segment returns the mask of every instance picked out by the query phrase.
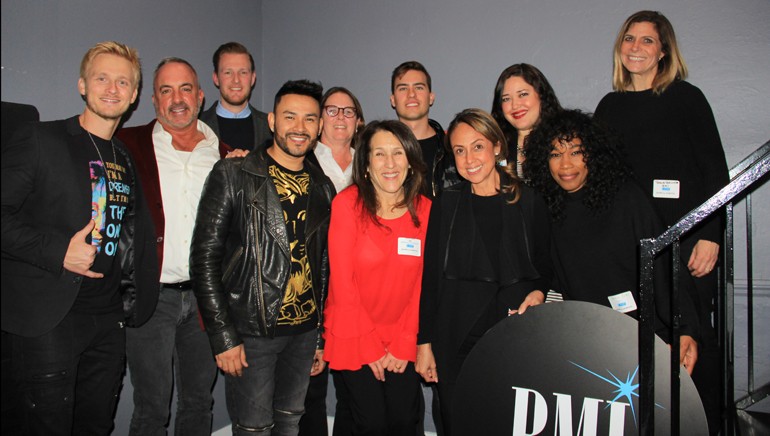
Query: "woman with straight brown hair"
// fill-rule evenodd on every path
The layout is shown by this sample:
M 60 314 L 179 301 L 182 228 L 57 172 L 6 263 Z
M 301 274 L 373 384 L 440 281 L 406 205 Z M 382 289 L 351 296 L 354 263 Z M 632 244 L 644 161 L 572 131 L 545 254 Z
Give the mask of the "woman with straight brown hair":
M 666 225 L 671 226 L 691 210 L 703 203 L 728 183 L 729 179 L 724 151 L 710 105 L 701 91 L 686 81 L 688 70 L 678 46 L 673 27 L 665 15 L 655 11 L 640 11 L 629 16 L 621 27 L 614 44 L 613 91 L 604 97 L 596 108 L 595 116 L 620 135 L 635 177 L 642 188 L 653 200 L 654 206 Z M 720 425 L 719 382 L 719 360 L 717 342 L 711 319 L 717 293 L 717 274 L 714 270 L 718 258 L 722 232 L 721 214 L 716 214 L 697 226 L 681 239 L 681 254 L 695 283 L 698 292 L 696 304 L 701 327 L 699 361 L 693 374 L 693 379 L 703 401 L 712 434 L 718 431 Z

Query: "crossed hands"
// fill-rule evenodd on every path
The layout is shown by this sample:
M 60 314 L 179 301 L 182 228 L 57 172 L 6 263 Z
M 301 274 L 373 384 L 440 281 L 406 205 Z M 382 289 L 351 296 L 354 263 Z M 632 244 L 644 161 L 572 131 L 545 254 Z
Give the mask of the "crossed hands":
M 399 359 L 394 356 L 388 351 L 383 357 L 373 362 L 368 364 L 376 379 L 385 382 L 385 371 L 388 371 L 396 373 L 403 373 L 407 367 L 408 361 L 406 360 Z

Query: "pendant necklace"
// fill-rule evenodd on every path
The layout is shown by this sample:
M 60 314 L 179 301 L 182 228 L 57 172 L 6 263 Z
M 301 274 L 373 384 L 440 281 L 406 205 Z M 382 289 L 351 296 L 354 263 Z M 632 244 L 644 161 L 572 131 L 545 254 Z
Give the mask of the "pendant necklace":
M 99 149 L 91 133 L 87 131 L 90 139 L 105 169 L 105 174 L 107 181 L 111 183 L 112 181 L 110 178 L 109 173 L 106 162 L 103 158 Z M 112 139 L 110 140 L 113 156 L 113 161 L 116 166 L 117 164 L 116 153 L 114 143 Z

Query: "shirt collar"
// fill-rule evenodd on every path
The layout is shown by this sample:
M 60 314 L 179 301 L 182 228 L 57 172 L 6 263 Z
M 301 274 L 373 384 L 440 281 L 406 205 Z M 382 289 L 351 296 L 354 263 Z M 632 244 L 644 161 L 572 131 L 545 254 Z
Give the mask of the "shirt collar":
M 222 106 L 221 101 L 218 101 L 216 109 L 216 114 L 221 117 L 225 118 L 238 119 L 246 118 L 250 116 L 251 112 L 250 105 L 247 104 L 244 109 L 237 113 L 234 113 L 226 109 Z

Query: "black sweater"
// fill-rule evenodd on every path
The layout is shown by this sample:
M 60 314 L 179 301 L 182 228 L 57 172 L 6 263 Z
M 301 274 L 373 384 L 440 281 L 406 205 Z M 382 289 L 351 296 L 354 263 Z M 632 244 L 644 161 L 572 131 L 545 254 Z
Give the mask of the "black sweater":
M 655 95 L 652 90 L 636 92 L 613 92 L 605 96 L 596 108 L 595 117 L 602 121 L 620 135 L 625 145 L 625 151 L 639 184 L 648 195 L 652 196 L 653 180 L 658 179 L 680 181 L 680 199 L 654 198 L 653 204 L 667 226 L 671 226 L 687 213 L 704 202 L 729 182 L 729 177 L 724 152 L 712 111 L 703 93 L 696 87 L 682 80 L 672 83 L 661 95 Z M 721 239 L 721 224 L 719 216 L 715 216 L 696 228 L 688 239 L 695 240 L 704 239 L 720 243 Z
M 640 239 L 658 236 L 663 230 L 663 226 L 645 193 L 634 182 L 629 181 L 622 186 L 608 208 L 598 213 L 587 208 L 583 202 L 587 190 L 581 190 L 567 196 L 564 205 L 564 219 L 552 225 L 552 252 L 556 273 L 555 287 L 568 299 L 591 302 L 610 307 L 608 296 L 631 291 L 638 306 L 639 302 L 638 290 L 639 278 L 638 248 Z M 660 322 L 656 331 L 667 341 L 666 321 L 670 318 L 668 307 L 669 303 L 671 270 L 670 255 L 663 255 L 656 258 L 654 290 Z M 682 284 L 680 296 L 681 310 L 683 317 L 680 333 L 697 337 L 697 316 L 690 296 L 692 283 L 687 277 Z M 638 310 L 628 314 L 636 318 Z

